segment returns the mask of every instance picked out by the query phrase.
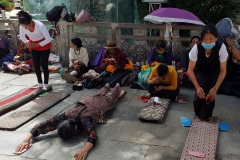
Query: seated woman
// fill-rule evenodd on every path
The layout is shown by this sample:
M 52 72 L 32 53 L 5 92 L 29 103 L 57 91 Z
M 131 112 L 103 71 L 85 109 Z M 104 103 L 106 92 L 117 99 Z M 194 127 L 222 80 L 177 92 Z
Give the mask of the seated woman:
M 184 52 L 181 64 L 181 67 L 177 72 L 182 83 L 180 83 L 184 86 L 189 87 L 193 87 L 193 85 L 191 81 L 189 80 L 187 71 L 189 63 L 189 53 L 194 45 L 198 43 L 200 41 L 200 37 L 198 36 L 193 36 L 191 39 L 190 45 L 190 49 L 189 49 Z
M 70 43 L 69 58 L 69 66 L 68 75 L 67 73 L 63 71 L 62 74 L 63 79 L 67 82 L 71 81 L 74 82 L 78 80 L 79 77 L 80 79 L 82 75 L 88 71 L 88 65 L 89 59 L 88 54 L 86 48 L 82 47 L 82 42 L 80 38 L 72 38 Z
M 179 95 L 179 90 L 180 90 L 179 86 L 177 73 L 174 67 L 173 67 L 162 63 L 158 65 L 154 67 L 153 67 L 152 71 L 148 80 L 149 85 L 148 88 L 148 94 L 144 94 L 140 97 L 148 97 L 146 98 L 155 97 L 171 99 L 173 101 L 175 101 L 177 96 Z
M 95 144 L 97 140 L 98 136 L 95 127 L 94 128 L 95 123 L 99 121 L 99 117 L 101 118 L 104 113 L 114 108 L 118 97 L 120 94 L 121 90 L 118 83 L 111 91 L 109 88 L 109 84 L 106 84 L 103 88 L 98 91 L 94 96 L 85 96 L 82 100 L 78 102 L 76 108 L 70 109 L 63 113 L 53 117 L 46 121 L 40 123 L 34 126 L 23 141 L 19 144 L 15 150 L 15 152 L 22 152 L 25 148 L 29 148 L 30 142 L 33 138 L 38 136 L 41 134 L 45 134 L 49 132 L 57 129 L 58 135 L 63 139 L 68 139 L 73 137 L 80 129 L 84 129 L 88 136 L 87 142 L 83 148 L 78 151 L 74 154 L 75 159 L 85 159 L 88 153 Z
M 162 40 L 158 40 L 156 43 L 156 47 L 151 51 L 150 56 L 148 60 L 148 64 L 152 67 L 153 67 L 158 64 L 161 63 L 167 64 L 168 65 L 172 65 L 172 58 L 173 60 L 171 45 L 167 46 L 167 45 L 166 41 Z
M 238 73 L 238 66 L 237 64 L 239 60 L 240 62 L 240 50 L 237 48 L 236 48 L 234 40 L 232 39 L 227 38 L 225 44 L 227 48 L 228 53 L 227 66 L 227 72 L 224 80 L 220 86 L 218 92 L 219 93 L 223 93 L 228 95 L 232 95 L 237 97 L 240 98 L 240 76 Z
M 107 49 L 103 52 L 102 62 L 101 65 L 101 69 L 108 71 L 112 73 L 120 72 L 124 70 L 127 59 L 126 58 L 126 54 L 118 47 L 114 41 L 108 41 L 105 47 L 103 48 Z

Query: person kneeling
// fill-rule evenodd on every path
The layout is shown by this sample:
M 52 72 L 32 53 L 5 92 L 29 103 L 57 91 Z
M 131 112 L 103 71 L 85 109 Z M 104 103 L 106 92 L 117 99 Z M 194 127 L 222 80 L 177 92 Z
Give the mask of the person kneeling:
M 168 66 L 165 64 L 162 63 L 158 65 L 154 67 L 153 67 L 152 71 L 148 80 L 148 94 L 144 94 L 140 97 L 148 97 L 146 98 L 155 97 L 171 99 L 174 102 L 179 94 L 179 86 L 177 73 L 174 67 L 170 66 Z

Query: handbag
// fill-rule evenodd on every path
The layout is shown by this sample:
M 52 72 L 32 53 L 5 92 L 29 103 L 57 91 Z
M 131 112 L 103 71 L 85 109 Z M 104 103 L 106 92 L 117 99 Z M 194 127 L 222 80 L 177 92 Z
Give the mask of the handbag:
M 169 99 L 160 98 L 156 97 L 152 97 L 147 105 L 143 107 L 141 111 L 138 115 L 139 120 L 144 121 L 162 122 L 163 119 L 169 104 L 171 100 Z
M 49 34 L 51 38 L 55 38 L 57 34 L 57 31 L 55 27 L 53 25 L 49 30 Z
M 80 24 L 86 22 L 87 22 L 92 19 L 95 21 L 95 20 L 92 16 L 86 9 L 82 9 L 82 10 L 79 14 L 76 19 L 76 22 Z

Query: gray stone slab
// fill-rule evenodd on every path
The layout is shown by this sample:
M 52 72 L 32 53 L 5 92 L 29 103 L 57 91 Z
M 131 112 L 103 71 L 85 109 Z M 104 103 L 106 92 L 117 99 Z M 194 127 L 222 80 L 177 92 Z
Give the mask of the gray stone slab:
M 175 110 L 171 110 L 171 109 L 167 111 L 163 120 L 161 124 L 169 126 L 174 126 L 178 127 L 182 126 L 181 123 L 181 118 L 187 118 L 191 120 L 192 121 L 194 117 L 194 112 L 181 111 Z
M 123 142 L 119 142 L 105 141 L 99 140 L 96 145 L 89 153 L 87 157 L 88 160 L 113 160 L 111 159 L 118 160 L 128 159 L 135 160 L 143 160 L 146 153 L 149 147 L 146 145 L 139 145 L 128 143 Z M 83 147 L 86 141 L 85 140 L 87 139 L 80 139 L 83 138 L 79 136 L 67 141 L 60 140 L 60 139 L 55 143 L 39 157 L 42 159 L 50 160 L 55 159 L 71 159 L 74 154 Z M 56 151 L 58 151 L 58 154 L 52 154 Z
M 6 97 L 8 96 L 6 96 L 0 95 L 0 100 Z
M 0 81 L 1 85 L 2 83 L 6 83 L 7 82 L 15 79 L 19 77 L 14 75 L 9 74 L 9 75 L 2 73 L 0 73 L 0 78 L 1 76 Z
M 223 155 L 217 154 L 216 156 L 216 160 L 239 160 L 240 155 Z
M 217 154 L 232 155 L 239 155 L 238 157 L 240 157 L 240 153 L 239 154 L 240 146 L 240 133 L 234 132 L 229 132 L 219 131 L 218 141 L 217 148 Z
M 3 160 L 32 160 L 32 158 L 20 157 L 23 155 L 16 155 L 12 156 L 0 155 L 0 159 Z M 41 160 L 39 159 L 34 159 L 37 160 Z
M 156 146 L 151 146 L 148 151 L 144 159 L 145 160 L 179 160 L 181 156 L 182 149 L 168 147 Z
M 15 79 L 14 79 L 4 83 L 5 84 L 13 85 L 20 86 L 29 86 L 29 87 L 37 84 L 38 82 L 37 83 L 37 78 L 30 78 L 28 77 L 24 78 L 20 77 Z
M 121 121 L 116 129 L 117 130 L 112 131 L 111 135 L 109 137 L 110 140 L 118 141 L 122 141 L 132 143 L 151 145 L 155 145 L 166 146 L 177 148 L 181 148 L 184 146 L 185 142 L 189 129 L 190 128 L 178 127 L 168 126 L 155 123 L 130 122 L 126 121 Z
M 41 122 L 45 121 L 53 117 L 54 116 L 56 115 L 46 114 L 44 113 L 42 114 L 37 117 L 33 119 L 29 122 L 25 124 L 16 130 L 17 131 L 19 131 L 30 132 L 30 131 L 35 125 L 40 123 Z
M 11 86 L 12 85 L 6 85 L 0 84 L 0 91 L 7 88 Z
M 240 122 L 240 118 L 238 114 L 238 116 L 225 116 L 221 115 L 220 118 L 220 122 L 224 122 L 228 124 L 229 126 L 229 130 L 230 132 L 228 133 L 236 132 L 240 132 L 240 126 L 238 122 Z
M 7 88 L 0 91 L 0 95 L 4 95 L 2 96 L 6 95 L 4 96 L 9 96 L 17 92 L 21 91 L 21 90 L 26 88 L 26 86 L 11 86 Z
M 1 140 L 0 147 L 1 148 L 0 153 L 2 155 L 14 155 L 13 152 L 16 147 L 23 141 L 27 134 L 27 132 L 16 132 L 0 131 L 0 142 Z M 48 137 L 44 137 L 44 136 L 41 138 L 45 138 L 44 142 L 40 140 L 42 139 L 40 138 L 38 138 L 33 141 L 33 146 L 26 152 L 21 155 L 21 156 L 29 158 L 36 158 L 44 149 L 45 151 L 47 147 L 48 149 L 50 145 L 56 136 L 54 136 L 54 134 L 50 134 L 49 135 Z M 56 132 L 55 134 L 56 135 Z

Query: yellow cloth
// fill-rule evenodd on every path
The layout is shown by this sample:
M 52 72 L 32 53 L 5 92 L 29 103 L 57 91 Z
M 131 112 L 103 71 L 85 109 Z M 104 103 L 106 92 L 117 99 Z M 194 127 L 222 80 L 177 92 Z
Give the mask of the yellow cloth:
M 115 67 L 113 65 L 109 65 L 106 67 L 106 71 L 111 72 L 113 74 L 115 70 Z
M 141 70 L 145 70 L 151 67 L 149 64 L 145 64 L 147 65 L 142 65 L 141 68 Z M 157 65 L 159 64 L 160 64 L 160 63 L 156 61 L 153 62 L 155 67 Z
M 125 64 L 124 70 L 131 69 L 133 68 L 133 62 L 129 60 L 127 61 L 130 63 L 126 64 L 128 63 Z
M 177 73 L 174 67 L 170 66 L 168 66 L 168 72 L 165 79 L 163 81 L 160 77 L 160 79 L 159 83 L 166 84 L 166 85 L 170 85 L 170 90 L 176 90 L 177 88 Z M 150 75 L 148 80 L 152 80 L 154 77 L 158 77 L 157 70 L 158 65 L 154 67 L 153 68 Z

